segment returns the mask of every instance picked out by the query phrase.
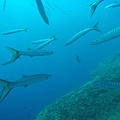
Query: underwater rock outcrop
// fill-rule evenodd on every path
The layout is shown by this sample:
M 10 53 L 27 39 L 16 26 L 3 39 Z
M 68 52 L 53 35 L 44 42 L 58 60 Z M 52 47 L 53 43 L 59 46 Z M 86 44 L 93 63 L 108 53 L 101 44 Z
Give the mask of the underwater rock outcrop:
M 120 120 L 120 89 L 113 89 L 100 86 L 96 84 L 96 82 L 101 81 L 113 81 L 120 82 L 120 51 L 119 51 L 105 60 L 103 63 L 100 63 L 99 68 L 92 72 L 91 81 L 87 83 L 81 87 L 69 93 L 58 100 L 54 103 L 45 108 L 44 110 L 39 113 L 35 120 Z

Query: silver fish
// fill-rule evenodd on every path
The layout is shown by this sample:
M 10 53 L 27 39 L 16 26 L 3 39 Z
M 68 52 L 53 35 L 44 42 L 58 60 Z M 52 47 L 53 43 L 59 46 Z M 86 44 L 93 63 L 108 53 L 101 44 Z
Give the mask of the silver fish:
M 35 0 L 37 5 L 38 10 L 40 14 L 44 21 L 45 22 L 49 25 L 49 21 L 46 13 L 43 5 L 41 0 Z
M 6 0 L 4 0 L 3 11 L 5 11 L 6 4 Z
M 27 56 L 33 57 L 34 56 L 44 56 L 51 55 L 55 52 L 44 50 L 36 50 L 32 49 L 34 50 L 30 49 L 29 49 L 25 51 L 19 51 L 10 47 L 6 47 L 13 55 L 11 60 L 9 61 L 8 60 L 8 64 L 10 62 L 12 63 L 13 62 L 22 55 Z
M 48 40 L 45 42 L 41 44 L 34 49 L 39 50 L 46 46 L 50 43 L 54 41 L 55 40 L 57 39 L 51 39 L 49 40 Z
M 98 28 L 99 22 L 97 22 L 92 28 L 88 28 L 84 29 L 73 36 L 65 45 L 66 46 L 74 42 L 79 38 L 89 32 L 93 30 L 100 32 L 102 31 Z
M 110 8 L 119 7 L 120 6 L 120 2 L 116 2 L 114 3 L 113 3 L 109 5 L 105 6 L 105 9 Z
M 120 82 L 97 82 L 97 85 L 109 88 L 119 88 L 120 90 Z
M 0 86 L 4 88 L 3 89 L 0 97 L 0 102 L 4 101 L 3 100 L 12 89 L 16 87 L 21 87 L 22 86 L 27 87 L 28 85 L 40 82 L 44 80 L 46 80 L 52 76 L 48 74 L 37 74 L 33 75 L 29 75 L 31 76 L 23 75 L 21 79 L 18 80 L 13 82 L 9 82 L 5 80 L 0 79 Z
M 38 40 L 30 42 L 32 43 L 30 44 L 38 44 L 43 43 L 47 41 L 52 41 L 57 39 L 54 37 L 50 37 L 52 38 Z
M 99 37 L 95 40 L 90 43 L 90 45 L 94 45 L 98 44 L 109 41 L 120 36 L 120 27 L 118 27 L 114 29 L 106 33 L 105 33 Z
M 1 34 L 3 35 L 7 35 L 16 33 L 24 31 L 25 31 L 26 33 L 28 28 L 24 28 L 26 29 L 19 29 L 8 31 Z

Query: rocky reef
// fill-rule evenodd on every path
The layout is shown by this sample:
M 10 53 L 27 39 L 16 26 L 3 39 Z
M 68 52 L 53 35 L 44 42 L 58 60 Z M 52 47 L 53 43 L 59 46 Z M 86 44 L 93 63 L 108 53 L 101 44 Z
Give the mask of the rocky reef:
M 116 89 L 108 88 L 101 86 L 97 85 L 96 82 L 101 81 L 113 81 L 120 82 L 120 51 L 116 53 L 107 58 L 103 63 L 100 63 L 99 67 L 94 71 L 92 73 L 91 77 L 91 81 L 87 83 L 81 87 L 71 92 L 64 96 L 63 97 L 47 107 L 42 111 L 38 114 L 35 120 L 120 120 L 120 89 Z

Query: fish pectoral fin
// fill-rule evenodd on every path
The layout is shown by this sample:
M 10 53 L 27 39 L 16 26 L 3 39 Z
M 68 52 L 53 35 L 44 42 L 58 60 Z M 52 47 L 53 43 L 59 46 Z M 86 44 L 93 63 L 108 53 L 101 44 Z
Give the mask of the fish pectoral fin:
M 20 54 L 19 56 L 19 51 L 10 47 L 6 47 L 13 55 L 11 61 L 12 64 L 18 57 L 19 59 Z

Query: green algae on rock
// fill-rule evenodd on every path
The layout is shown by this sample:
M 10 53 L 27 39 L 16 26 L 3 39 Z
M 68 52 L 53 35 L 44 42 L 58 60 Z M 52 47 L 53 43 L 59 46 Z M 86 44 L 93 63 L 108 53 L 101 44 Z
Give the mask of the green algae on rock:
M 58 100 L 54 103 L 45 108 L 44 110 L 39 113 L 35 120 L 120 120 L 120 89 L 115 89 L 107 88 L 100 86 L 96 85 L 96 82 L 101 81 L 115 81 L 120 82 L 120 52 L 118 52 L 113 55 L 112 55 L 108 58 L 102 63 L 100 63 L 99 68 L 92 72 L 91 79 L 92 80 L 81 87 L 69 93 Z

